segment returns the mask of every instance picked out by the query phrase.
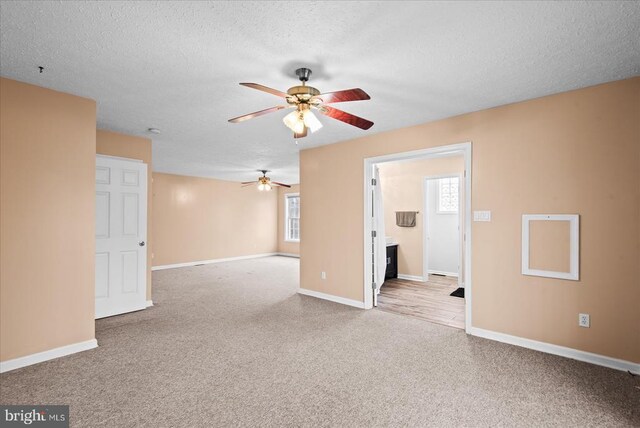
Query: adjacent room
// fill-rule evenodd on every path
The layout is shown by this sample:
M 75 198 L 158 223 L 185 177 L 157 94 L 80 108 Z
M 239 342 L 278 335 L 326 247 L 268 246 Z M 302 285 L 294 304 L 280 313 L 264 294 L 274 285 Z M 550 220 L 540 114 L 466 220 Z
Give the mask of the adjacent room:
M 370 427 L 402 426 L 413 427 L 640 427 L 640 14 L 639 1 L 548 2 L 280 1 L 0 1 L 0 426 L 121 427 Z
M 411 316 L 437 323 L 465 329 L 464 281 L 462 273 L 463 259 L 464 217 L 460 211 L 465 165 L 463 156 L 447 156 L 376 164 L 376 186 L 373 206 L 381 208 L 374 211 L 375 227 L 384 248 L 384 260 L 379 264 L 386 269 L 381 275 L 384 279 L 381 287 L 376 290 L 378 308 L 389 312 Z

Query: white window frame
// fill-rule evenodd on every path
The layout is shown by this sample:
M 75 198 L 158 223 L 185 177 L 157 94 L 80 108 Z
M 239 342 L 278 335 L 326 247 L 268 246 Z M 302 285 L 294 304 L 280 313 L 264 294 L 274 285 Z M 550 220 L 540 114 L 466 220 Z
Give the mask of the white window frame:
M 460 210 L 460 178 L 456 176 L 451 176 L 449 177 L 444 177 L 437 179 L 436 188 L 437 195 L 436 212 L 438 214 L 458 214 Z M 441 210 L 441 181 L 447 179 L 458 179 L 458 209 L 455 211 L 449 211 Z
M 289 199 L 295 197 L 300 198 L 300 193 L 286 193 L 284 200 L 284 242 L 294 242 L 299 243 L 301 239 L 289 239 L 289 205 L 288 203 Z M 300 217 L 297 218 L 300 219 Z M 299 232 L 300 234 L 300 229 Z

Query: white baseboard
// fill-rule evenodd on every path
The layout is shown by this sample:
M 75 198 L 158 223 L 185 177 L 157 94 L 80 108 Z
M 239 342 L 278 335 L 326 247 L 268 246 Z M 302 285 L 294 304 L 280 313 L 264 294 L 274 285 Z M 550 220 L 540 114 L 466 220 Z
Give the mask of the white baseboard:
M 97 339 L 92 339 L 86 341 L 64 346 L 41 352 L 5 361 L 0 363 L 0 373 L 6 372 L 31 365 L 65 356 L 84 351 L 98 347 Z
M 298 254 L 288 253 L 284 253 L 280 252 L 276 255 L 287 257 L 300 258 L 300 255 Z
M 153 301 L 151 300 L 147 300 L 146 302 L 146 306 L 147 308 L 150 307 L 154 306 Z
M 431 274 L 444 275 L 450 277 L 458 277 L 458 273 L 456 272 L 449 272 L 434 270 L 429 270 L 428 273 Z
M 423 282 L 425 282 L 425 279 L 421 276 L 407 275 L 403 274 L 399 274 L 397 275 L 398 279 L 414 281 Z
M 302 288 L 298 288 L 298 293 L 304 295 L 318 298 L 358 308 L 364 309 L 364 303 L 360 301 L 350 299 L 319 292 Z
M 640 373 L 640 364 L 575 349 L 510 335 L 474 327 L 470 327 L 467 332 L 472 335 L 496 341 L 510 344 L 572 359 L 623 371 L 630 371 L 633 373 Z
M 272 252 L 274 253 L 264 253 L 251 255 L 217 259 L 205 260 L 189 262 L 173 264 L 154 266 L 152 267 L 152 271 L 177 268 L 184 267 L 188 267 L 203 264 L 209 264 L 225 262 L 258 258 L 279 255 L 280 253 Z

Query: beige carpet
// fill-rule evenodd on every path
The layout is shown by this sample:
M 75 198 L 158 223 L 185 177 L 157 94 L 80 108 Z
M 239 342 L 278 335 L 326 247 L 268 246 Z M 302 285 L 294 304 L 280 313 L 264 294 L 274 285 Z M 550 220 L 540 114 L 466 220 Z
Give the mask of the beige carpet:
M 299 260 L 282 256 L 154 272 L 154 308 L 97 322 L 96 333 L 100 348 L 0 375 L 0 403 L 71 404 L 71 426 L 103 427 L 316 426 L 353 427 L 384 426 L 575 426 L 640 426 L 640 380 L 625 373 L 468 336 L 461 330 L 381 311 L 365 311 L 296 294 Z

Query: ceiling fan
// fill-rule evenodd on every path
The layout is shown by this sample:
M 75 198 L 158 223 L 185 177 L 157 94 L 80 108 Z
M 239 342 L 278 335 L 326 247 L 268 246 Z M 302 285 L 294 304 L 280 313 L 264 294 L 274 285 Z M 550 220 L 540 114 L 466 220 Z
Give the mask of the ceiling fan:
M 291 187 L 290 185 L 273 181 L 268 177 L 266 175 L 267 172 L 271 172 L 268 170 L 256 170 L 264 174 L 255 181 L 243 182 L 240 184 L 244 187 L 258 183 L 258 190 L 263 191 L 270 191 L 273 186 L 277 186 L 289 188 Z
M 287 93 L 255 83 L 240 83 L 240 85 L 245 86 L 275 95 L 286 99 L 287 105 L 281 105 L 258 111 L 231 119 L 228 122 L 237 123 L 283 109 L 294 108 L 296 109 L 283 118 L 284 124 L 292 130 L 295 138 L 307 137 L 307 130 L 314 132 L 321 128 L 322 124 L 313 113 L 312 109 L 316 110 L 326 116 L 339 120 L 356 127 L 366 130 L 373 126 L 373 122 L 324 104 L 350 101 L 369 100 L 369 95 L 361 89 L 357 88 L 333 92 L 322 93 L 317 89 L 306 84 L 312 72 L 309 68 L 299 68 L 295 72 L 302 84 L 288 89 Z

